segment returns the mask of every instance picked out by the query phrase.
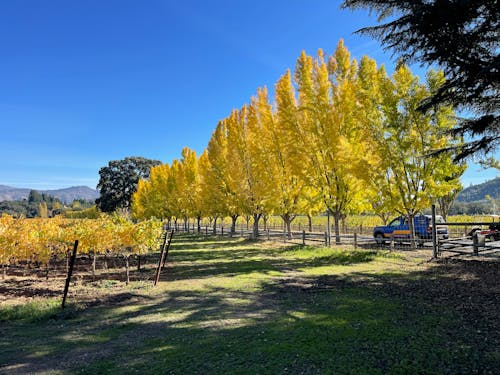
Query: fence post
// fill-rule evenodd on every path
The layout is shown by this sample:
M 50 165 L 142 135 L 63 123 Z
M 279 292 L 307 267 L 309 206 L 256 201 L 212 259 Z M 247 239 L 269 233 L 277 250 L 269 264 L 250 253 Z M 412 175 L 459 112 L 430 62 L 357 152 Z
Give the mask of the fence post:
M 74 244 L 74 246 L 70 261 L 68 273 L 65 285 L 62 303 L 62 307 L 64 310 L 65 306 L 65 302 L 66 300 L 72 274 L 75 261 L 79 241 L 77 239 Z
M 205 226 L 205 239 L 209 238 L 208 237 L 208 226 Z
M 436 207 L 434 203 L 432 206 L 432 219 L 431 217 L 432 223 L 432 233 L 433 253 L 433 258 L 437 258 L 438 254 L 437 239 L 437 232 L 436 213 Z
M 477 256 L 479 251 L 479 240 L 478 235 L 479 234 L 475 233 L 473 235 L 473 254 Z
M 270 238 L 270 231 L 268 227 L 267 232 L 267 239 L 269 242 Z
M 331 210 L 327 209 L 327 246 L 330 246 L 331 236 L 331 232 L 330 215 L 330 211 Z
M 355 231 L 354 236 L 354 248 L 357 249 L 357 234 Z
M 324 236 L 325 240 L 325 246 L 329 247 L 328 246 L 328 232 L 325 232 Z
M 302 232 L 302 244 L 305 246 L 306 233 L 304 229 Z
M 224 235 L 224 228 L 222 225 L 221 230 L 221 237 L 225 236 Z

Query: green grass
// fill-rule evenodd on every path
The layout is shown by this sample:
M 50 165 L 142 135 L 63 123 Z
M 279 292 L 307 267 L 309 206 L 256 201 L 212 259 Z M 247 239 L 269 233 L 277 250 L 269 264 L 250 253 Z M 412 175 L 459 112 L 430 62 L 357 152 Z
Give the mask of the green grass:
M 466 313 L 450 307 L 450 302 L 426 293 L 442 286 L 451 275 L 439 272 L 439 265 L 425 263 L 426 257 L 416 257 L 410 254 L 340 248 L 289 247 L 237 240 L 206 240 L 184 237 L 175 239 L 161 283 L 155 288 L 134 281 L 129 286 L 126 299 L 111 300 L 83 310 L 74 309 L 70 316 L 57 315 L 55 301 L 32 303 L 15 308 L 0 309 L 0 373 L 40 371 L 89 374 L 109 373 L 238 374 L 298 374 L 351 373 L 356 374 L 457 373 L 494 372 L 499 366 L 498 351 L 493 343 L 499 338 L 496 332 L 477 333 L 483 328 L 470 321 Z M 106 282 L 100 291 L 112 290 L 114 283 Z M 488 327 L 497 325 L 493 318 Z M 454 280 L 460 287 L 461 280 Z
M 14 305 L 8 305 L 0 307 L 0 322 L 3 321 L 15 320 L 29 322 L 36 322 L 48 319 L 48 318 L 57 316 L 61 310 L 61 300 L 47 299 L 45 300 L 41 299 L 31 301 L 24 304 Z

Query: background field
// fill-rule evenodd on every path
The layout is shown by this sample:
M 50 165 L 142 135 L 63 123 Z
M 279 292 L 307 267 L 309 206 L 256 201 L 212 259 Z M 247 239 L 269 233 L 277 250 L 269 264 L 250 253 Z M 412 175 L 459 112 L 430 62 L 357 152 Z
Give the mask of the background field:
M 186 236 L 176 238 L 161 283 L 155 288 L 151 287 L 153 264 L 145 265 L 143 272 L 133 271 L 129 286 L 118 280 L 85 281 L 85 271 L 78 274 L 71 288 L 70 307 L 62 312 L 59 307 L 63 278 L 44 279 L 12 277 L 2 281 L 2 303 L 0 311 L 0 372 L 9 374 L 49 371 L 53 373 L 257 373 L 494 373 L 500 364 L 498 262 L 455 261 L 427 262 L 430 255 L 425 251 L 399 252 L 298 247 L 240 240 L 204 240 Z M 122 276 L 124 271 L 110 268 L 99 273 L 114 272 Z M 28 292 L 35 288 L 39 296 L 33 298 Z

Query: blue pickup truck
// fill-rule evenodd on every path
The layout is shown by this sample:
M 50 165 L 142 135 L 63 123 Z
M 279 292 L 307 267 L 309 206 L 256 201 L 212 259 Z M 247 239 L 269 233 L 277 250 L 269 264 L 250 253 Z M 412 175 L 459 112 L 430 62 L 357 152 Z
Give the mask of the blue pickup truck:
M 403 216 L 399 216 L 393 220 L 386 226 L 378 226 L 374 228 L 373 235 L 377 244 L 383 244 L 387 240 L 394 238 L 395 241 L 400 242 L 406 241 L 410 239 L 410 227 L 407 218 Z M 431 215 L 416 215 L 414 219 L 415 238 L 419 245 L 423 245 L 424 241 L 432 239 L 432 228 Z M 437 225 L 437 237 L 440 239 L 448 239 L 448 227 L 445 225 Z M 436 224 L 445 223 L 442 216 L 436 215 Z

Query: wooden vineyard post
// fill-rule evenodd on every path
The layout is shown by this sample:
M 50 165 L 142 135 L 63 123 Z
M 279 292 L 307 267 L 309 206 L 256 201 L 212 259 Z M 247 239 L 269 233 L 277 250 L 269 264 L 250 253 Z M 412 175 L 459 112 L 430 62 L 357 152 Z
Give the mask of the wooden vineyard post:
M 302 232 L 302 245 L 305 246 L 306 237 L 306 233 L 304 229 Z
M 95 251 L 91 254 L 93 255 L 92 262 L 92 280 L 95 281 L 96 269 L 96 259 L 97 255 Z
M 357 249 L 357 241 L 358 243 L 357 238 L 357 234 L 355 231 L 354 236 L 354 249 Z
M 65 286 L 62 303 L 62 308 L 64 309 L 70 282 L 76 257 L 77 249 L 79 241 L 75 240 L 74 246 L 70 261 L 67 278 L 66 281 Z
M 167 239 L 167 232 L 165 232 L 164 235 L 163 241 L 160 249 L 160 255 L 158 263 L 157 268 L 155 275 L 155 279 L 154 284 L 155 286 L 159 280 L 160 272 L 162 264 L 163 256 L 165 250 L 165 246 Z
M 161 270 L 163 270 L 165 266 L 167 257 L 168 257 L 169 251 L 171 244 L 172 239 L 174 232 L 175 231 L 171 231 L 170 234 L 166 247 L 166 249 L 164 257 L 162 264 Z
M 129 254 L 125 255 L 125 259 L 126 273 L 126 285 L 128 285 L 130 281 L 129 272 Z
M 175 230 L 172 230 L 168 239 L 168 246 L 167 243 L 167 234 L 165 234 L 165 237 L 162 245 L 158 264 L 155 277 L 154 285 L 156 286 L 159 280 L 161 271 L 164 268 L 166 256 L 168 253 L 173 235 L 174 231 Z

